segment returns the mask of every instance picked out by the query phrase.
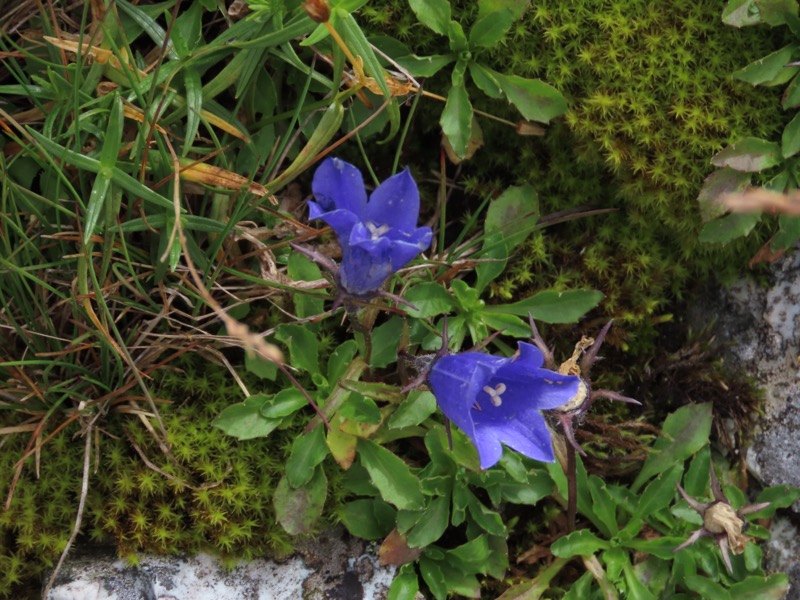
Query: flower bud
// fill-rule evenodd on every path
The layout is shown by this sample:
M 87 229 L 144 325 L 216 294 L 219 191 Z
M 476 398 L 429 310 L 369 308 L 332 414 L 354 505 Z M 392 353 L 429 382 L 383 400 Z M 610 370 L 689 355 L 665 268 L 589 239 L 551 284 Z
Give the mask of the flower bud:
M 328 21 L 330 17 L 330 5 L 328 0 L 307 0 L 303 3 L 303 7 L 309 17 L 314 21 L 318 23 L 323 23 Z

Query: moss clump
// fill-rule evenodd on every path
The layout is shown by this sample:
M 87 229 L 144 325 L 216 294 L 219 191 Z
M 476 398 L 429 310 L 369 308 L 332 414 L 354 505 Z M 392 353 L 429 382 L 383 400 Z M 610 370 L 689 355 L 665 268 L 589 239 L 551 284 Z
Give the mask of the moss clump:
M 648 347 L 653 328 L 670 302 L 685 295 L 693 281 L 713 273 L 725 277 L 739 272 L 761 240 L 762 231 L 724 248 L 698 243 L 701 220 L 695 197 L 710 170 L 710 157 L 731 141 L 749 135 L 773 139 L 786 119 L 778 109 L 778 91 L 760 90 L 732 79 L 731 72 L 783 45 L 773 32 L 756 28 L 737 30 L 722 24 L 720 3 L 679 1 L 662 3 L 586 0 L 568 3 L 546 0 L 534 3 L 512 27 L 504 42 L 479 58 L 500 71 L 543 80 L 559 89 L 569 100 L 570 110 L 560 123 L 549 126 L 546 138 L 523 138 L 488 120 L 481 120 L 486 145 L 473 162 L 464 164 L 469 189 L 501 188 L 520 181 L 532 182 L 539 192 L 544 213 L 584 207 L 619 209 L 615 214 L 587 217 L 532 237 L 491 291 L 499 299 L 519 298 L 536 289 L 592 286 L 607 294 L 602 309 L 630 331 L 629 348 Z M 385 9 L 362 12 L 371 25 L 414 46 L 419 55 L 440 52 L 447 40 L 414 23 L 405 2 L 397 1 Z M 474 89 L 470 96 L 476 107 L 516 120 L 520 116 Z M 453 3 L 455 19 L 469 23 L 477 17 L 476 3 Z M 419 121 L 435 130 L 441 106 L 427 103 Z M 426 87 L 442 93 L 450 83 L 447 69 L 426 83 Z
M 101 425 L 97 468 L 92 470 L 82 532 L 94 541 L 113 541 L 121 555 L 133 560 L 138 552 L 169 554 L 207 550 L 234 561 L 262 556 L 283 557 L 293 550 L 293 539 L 276 523 L 271 498 L 285 465 L 290 445 L 301 424 L 273 432 L 269 438 L 239 442 L 211 425 L 213 420 L 230 404 L 241 401 L 241 391 L 224 368 L 206 365 L 200 358 L 184 360 L 180 371 L 162 371 L 153 388 L 153 396 L 173 403 L 158 405 L 171 448 L 171 458 L 163 454 L 142 421 L 136 415 L 111 413 Z M 62 432 L 42 447 L 40 478 L 36 478 L 31 460 L 25 465 L 9 511 L 0 511 L 0 597 L 20 597 L 22 585 L 29 585 L 55 564 L 67 541 L 74 522 L 81 485 L 84 444 L 75 425 Z M 27 440 L 20 436 L 9 437 L 0 456 L 1 472 L 11 474 Z M 337 507 L 327 508 L 319 527 L 331 522 Z M 0 489 L 3 499 L 8 493 L 11 477 L 3 477 Z M 165 475 L 146 465 L 135 447 Z M 248 381 L 256 390 L 259 382 Z M 4 413 L 6 422 L 14 416 Z M 156 421 L 148 420 L 157 429 Z

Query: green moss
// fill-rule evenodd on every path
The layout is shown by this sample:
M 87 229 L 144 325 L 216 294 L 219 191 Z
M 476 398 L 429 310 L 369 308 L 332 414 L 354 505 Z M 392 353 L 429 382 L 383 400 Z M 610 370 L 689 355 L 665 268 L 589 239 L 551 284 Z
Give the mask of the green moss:
M 93 469 L 82 533 L 93 541 L 113 541 L 121 555 L 134 560 L 137 552 L 174 553 L 209 551 L 231 560 L 264 556 L 283 557 L 293 551 L 293 540 L 275 521 L 271 498 L 287 458 L 284 450 L 304 424 L 299 419 L 294 428 L 275 432 L 269 438 L 239 442 L 210 425 L 223 407 L 241 400 L 241 390 L 224 368 L 209 365 L 197 357 L 182 359 L 179 371 L 162 371 L 152 387 L 153 397 L 171 402 L 158 405 L 171 446 L 171 458 L 164 455 L 139 417 L 111 412 L 103 423 L 98 468 Z M 40 477 L 36 478 L 31 460 L 25 465 L 9 511 L 0 511 L 0 597 L 21 597 L 20 582 L 34 581 L 58 559 L 72 528 L 79 497 L 83 463 L 83 443 L 74 439 L 78 427 L 70 427 L 43 446 Z M 10 474 L 27 441 L 21 436 L 8 437 L 0 457 L 0 470 Z M 133 441 L 162 474 L 146 466 L 129 442 Z M 0 485 L 0 494 L 7 495 L 11 478 L 5 477 Z M 327 508 L 321 525 L 332 520 L 336 507 Z M 264 387 L 244 374 L 248 387 Z M 15 415 L 2 412 L 2 418 L 11 421 Z M 333 489 L 330 498 L 338 498 L 342 495 Z M 196 385 L 205 379 L 212 385 Z
M 758 89 L 733 79 L 730 73 L 783 45 L 775 31 L 758 28 L 734 29 L 721 23 L 719 2 L 647 2 L 583 0 L 576 2 L 543 1 L 535 2 L 499 45 L 478 57 L 500 71 L 543 80 L 558 88 L 569 99 L 569 113 L 549 126 L 545 138 L 519 138 L 506 127 L 482 118 L 485 147 L 463 169 L 467 191 L 491 189 L 498 194 L 504 186 L 524 181 L 533 183 L 539 192 L 543 214 L 580 208 L 614 208 L 616 213 L 582 218 L 550 229 L 530 239 L 490 291 L 497 300 L 519 299 L 541 288 L 594 287 L 607 295 L 600 309 L 628 331 L 627 339 L 617 340 L 631 351 L 647 350 L 655 326 L 671 304 L 691 291 L 692 283 L 713 276 L 729 278 L 741 272 L 766 235 L 763 228 L 727 247 L 702 245 L 697 241 L 701 223 L 696 197 L 704 178 L 711 172 L 710 157 L 733 140 L 749 135 L 773 139 L 787 119 L 779 109 L 779 90 Z M 404 1 L 396 0 L 380 13 L 381 24 L 367 11 L 364 19 L 391 36 L 414 20 Z M 431 133 L 418 135 L 420 161 L 436 160 L 425 153 L 430 136 L 437 135 L 441 105 L 425 102 L 416 121 Z M 447 41 L 417 24 L 412 46 L 419 55 L 442 52 Z M 474 89 L 469 93 L 475 107 L 514 120 L 521 118 L 514 110 Z M 453 3 L 458 20 L 469 24 L 476 18 L 476 3 Z M 426 88 L 443 94 L 449 86 L 449 70 L 426 82 Z

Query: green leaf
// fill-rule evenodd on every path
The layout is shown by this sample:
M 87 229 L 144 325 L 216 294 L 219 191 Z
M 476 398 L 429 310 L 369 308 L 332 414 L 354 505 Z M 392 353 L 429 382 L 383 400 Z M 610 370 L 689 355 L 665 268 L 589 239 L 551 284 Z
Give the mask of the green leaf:
M 400 509 L 418 510 L 423 507 L 424 499 L 420 489 L 420 481 L 410 470 L 406 463 L 386 449 L 366 439 L 359 439 L 357 449 L 362 465 L 368 470 L 372 482 L 379 491 L 383 499 Z
M 612 547 L 609 541 L 603 540 L 598 537 L 588 529 L 582 529 L 562 537 L 555 541 L 551 546 L 551 552 L 554 556 L 564 558 L 570 558 L 574 556 L 586 556 L 591 555 L 601 550 L 606 550 Z
M 800 217 L 789 215 L 781 215 L 778 220 L 779 224 L 779 229 L 771 240 L 770 249 L 774 252 L 785 251 L 791 248 L 800 237 Z M 767 189 L 771 189 L 771 185 L 767 185 Z
M 281 419 L 269 419 L 261 415 L 261 409 L 264 404 L 270 401 L 271 397 L 264 394 L 258 394 L 247 398 L 243 403 L 235 404 L 224 409 L 212 423 L 213 426 L 218 428 L 228 435 L 234 436 L 241 440 L 245 440 L 268 436 L 280 423 Z
M 358 393 L 351 393 L 349 397 L 342 406 L 339 411 L 344 418 L 362 423 L 377 424 L 381 422 L 381 412 L 377 405 L 373 400 Z
M 616 515 L 617 507 L 606 486 L 605 482 L 597 476 L 589 476 L 588 481 L 589 489 L 592 501 L 592 511 L 598 520 L 605 528 L 604 534 L 610 537 L 614 535 L 618 532 L 618 527 Z
M 729 0 L 722 14 L 722 19 L 725 24 L 740 28 L 757 24 L 762 22 L 758 7 L 755 0 Z
M 699 234 L 699 241 L 706 243 L 719 243 L 726 244 L 733 240 L 746 236 L 761 219 L 761 213 L 732 213 L 718 219 L 706 223 Z
M 800 113 L 799 111 L 786 126 L 783 131 L 781 141 L 781 152 L 784 159 L 788 158 L 797 154 L 800 149 Z
M 436 411 L 437 405 L 435 398 L 431 392 L 427 391 L 413 391 L 409 393 L 408 397 L 397 409 L 392 415 L 388 422 L 389 429 L 400 429 L 413 426 L 418 425 L 424 421 Z
M 496 330 L 503 330 L 504 335 L 520 338 L 528 338 L 532 335 L 529 323 L 516 316 L 507 314 L 482 312 L 480 317 L 484 324 L 490 328 Z
M 262 416 L 272 419 L 280 419 L 289 415 L 306 406 L 308 402 L 304 395 L 296 388 L 287 388 L 279 392 L 262 405 L 261 410 Z
M 429 545 L 439 539 L 443 534 L 447 528 L 450 514 L 450 496 L 438 496 L 431 501 L 424 511 L 421 517 L 410 531 L 408 532 L 406 540 L 409 547 L 414 548 L 421 548 Z
M 782 163 L 780 147 L 778 143 L 752 137 L 746 137 L 729 146 L 715 155 L 710 162 L 714 165 L 720 167 L 729 167 L 740 172 L 759 172 Z
M 308 483 L 314 474 L 314 469 L 325 459 L 329 451 L 325 439 L 325 428 L 320 425 L 309 432 L 299 436 L 294 440 L 289 458 L 286 465 L 286 478 L 292 488 L 297 488 Z
M 710 447 L 703 447 L 695 456 L 692 460 L 684 478 L 683 487 L 688 494 L 693 497 L 701 497 L 705 495 L 710 485 L 710 464 L 711 458 Z
M 532 186 L 528 185 L 509 187 L 496 199 L 489 204 L 485 219 L 484 230 L 486 234 L 498 233 L 502 235 L 509 253 L 525 241 L 530 234 L 535 230 L 539 216 L 539 205 L 537 193 Z
M 318 266 L 312 261 L 298 252 L 292 252 L 289 256 L 287 267 L 287 272 L 290 278 L 294 281 L 313 281 L 322 279 L 322 275 Z M 305 318 L 323 313 L 324 298 L 297 291 L 292 296 L 296 313 L 299 318 Z
M 734 78 L 756 85 L 771 86 L 784 84 L 798 72 L 798 67 L 786 67 L 787 63 L 791 63 L 793 55 L 797 48 L 797 44 L 791 44 L 762 58 L 733 73 Z
M 798 14 L 798 4 L 797 0 L 757 0 L 757 4 L 762 21 L 772 27 L 774 27 L 786 24 L 790 27 L 795 36 L 797 36 Z
M 351 364 L 358 350 L 358 346 L 356 340 L 348 340 L 338 346 L 331 354 L 328 360 L 327 370 L 328 374 L 327 378 L 331 386 L 334 385 L 340 381 Z
M 529 8 L 530 0 L 478 0 L 479 12 L 479 18 L 496 11 L 505 10 L 510 11 L 514 20 L 521 18 L 525 11 Z
M 391 317 L 388 321 L 374 328 L 372 332 L 372 351 L 370 359 L 371 366 L 374 368 L 384 368 L 396 362 L 397 358 L 398 342 L 401 338 L 403 329 L 403 319 L 396 315 Z
M 340 24 L 340 33 L 352 52 L 363 60 L 365 73 L 376 81 L 385 99 L 389 103 L 386 110 L 388 114 L 390 123 L 390 131 L 388 139 L 394 137 L 400 127 L 400 113 L 397 100 L 390 93 L 386 79 L 386 74 L 374 50 L 361 29 L 358 25 L 353 16 L 339 8 L 334 8 L 332 12 L 339 12 Z
M 461 158 L 465 157 L 467 152 L 467 145 L 470 139 L 472 122 L 472 107 L 465 87 L 462 81 L 461 85 L 453 84 L 448 93 L 445 108 L 441 115 L 440 122 L 443 132 L 457 156 Z
M 747 577 L 744 581 L 733 584 L 730 588 L 731 598 L 738 600 L 779 600 L 786 597 L 789 587 L 789 579 L 787 575 L 782 573 L 778 573 L 767 577 L 753 576 Z
M 685 585 L 691 590 L 699 594 L 703 598 L 707 598 L 715 600 L 732 600 L 732 596 L 723 586 L 708 578 L 695 575 L 688 575 L 684 580 Z
M 665 436 L 658 439 L 655 444 L 652 452 L 648 457 L 641 469 L 631 488 L 633 492 L 637 492 L 649 479 L 672 468 L 676 463 L 681 463 L 708 444 L 712 421 L 712 407 L 711 403 L 687 405 L 678 409 L 667 417 L 662 428 Z
M 448 31 L 448 27 L 451 20 L 451 8 L 448 0 L 409 0 L 409 4 L 412 10 L 415 14 L 419 22 L 441 35 L 447 35 Z
M 468 38 L 470 47 L 489 48 L 496 45 L 502 40 L 512 24 L 513 18 L 511 11 L 505 7 L 489 13 L 481 17 L 474 24 L 470 30 Z
M 46 153 L 62 160 L 75 167 L 94 173 L 99 173 L 102 167 L 100 161 L 91 157 L 75 152 L 56 143 L 33 129 L 26 127 L 26 131 L 43 147 Z M 135 198 L 141 198 L 163 208 L 174 210 L 173 202 L 149 188 L 117 167 L 112 167 L 110 174 L 110 178 L 112 182 L 128 192 Z
M 470 62 L 468 66 L 470 74 L 475 84 L 487 95 L 492 98 L 498 99 L 503 96 L 503 92 L 494 76 L 490 70 L 475 62 Z
M 245 353 L 245 366 L 247 371 L 262 379 L 274 381 L 277 374 L 278 368 L 276 363 L 265 359 L 259 355 L 252 353 Z
M 653 514 L 657 511 L 669 505 L 672 501 L 677 489 L 677 484 L 680 480 L 683 470 L 683 464 L 680 462 L 661 474 L 646 487 L 641 495 L 633 516 L 634 519 L 645 519 Z
M 697 198 L 700 208 L 702 220 L 707 222 L 724 214 L 727 210 L 720 200 L 724 194 L 742 192 L 751 182 L 751 175 L 728 168 L 723 168 L 717 170 L 706 178 Z
M 468 491 L 468 502 L 467 506 L 470 516 L 481 529 L 493 535 L 502 536 L 507 536 L 507 532 L 503 523 L 502 519 L 498 513 L 489 509 L 481 502 L 477 498 L 474 494 Z
M 400 568 L 391 585 L 388 592 L 387 600 L 415 600 L 419 591 L 419 587 L 418 578 L 413 564 L 405 564 Z
M 644 540 L 640 538 L 626 541 L 626 546 L 634 550 L 652 555 L 665 560 L 672 560 L 675 556 L 674 550 L 685 541 L 685 537 L 669 536 L 665 536 Z
M 757 497 L 756 503 L 770 502 L 770 506 L 752 514 L 758 518 L 771 517 L 778 508 L 786 508 L 792 505 L 800 496 L 800 488 L 786 485 L 780 485 L 767 488 L 761 491 Z
M 547 290 L 515 303 L 502 305 L 489 305 L 484 308 L 484 312 L 513 314 L 525 318 L 531 313 L 535 319 L 549 323 L 568 323 L 575 322 L 587 312 L 598 305 L 604 296 L 599 292 L 592 290 L 573 290 L 561 292 Z
M 424 555 L 419 560 L 419 566 L 420 572 L 424 580 L 431 592 L 437 600 L 446 600 L 448 593 L 448 587 L 443 572 L 436 562 Z
M 396 510 L 381 500 L 372 498 L 370 499 L 360 499 L 345 503 L 339 514 L 342 522 L 351 534 L 364 539 L 373 540 L 383 538 L 391 532 L 396 518 Z
M 447 557 L 446 561 L 459 569 L 466 572 L 486 573 L 486 566 L 491 556 L 491 549 L 489 543 L 489 537 L 483 534 L 455 548 L 446 552 Z
M 288 534 L 293 535 L 307 534 L 313 531 L 318 520 L 322 513 L 327 495 L 327 479 L 322 468 L 318 467 L 313 472 L 308 484 L 293 490 L 286 475 L 280 480 L 275 490 L 273 501 L 277 520 Z
M 454 308 L 454 300 L 442 284 L 431 282 L 425 282 L 413 286 L 404 294 L 404 299 L 414 305 L 416 309 L 403 306 L 404 310 L 411 316 L 415 318 L 425 319 L 430 317 L 448 313 Z
M 491 70 L 492 74 L 506 97 L 526 119 L 548 124 L 552 119 L 565 113 L 568 107 L 565 98 L 558 90 L 538 79 L 529 79 L 513 75 L 504 75 L 496 71 Z
M 320 373 L 318 350 L 318 342 L 314 333 L 307 328 L 300 325 L 292 324 L 282 324 L 275 330 L 275 338 L 280 341 L 285 343 L 289 349 L 290 359 L 290 364 L 294 367 L 305 371 L 312 374 L 316 373 Z
M 784 110 L 788 110 L 800 106 L 800 75 L 796 75 L 787 86 L 782 96 L 781 103 Z

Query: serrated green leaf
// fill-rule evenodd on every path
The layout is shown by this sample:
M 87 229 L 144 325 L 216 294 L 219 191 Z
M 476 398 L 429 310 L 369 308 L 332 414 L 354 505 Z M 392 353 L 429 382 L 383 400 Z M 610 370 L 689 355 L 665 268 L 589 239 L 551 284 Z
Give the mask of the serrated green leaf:
M 431 282 L 423 282 L 412 287 L 405 293 L 404 299 L 414 305 L 416 309 L 405 306 L 403 308 L 409 315 L 415 318 L 425 319 L 430 317 L 448 313 L 454 308 L 455 303 L 453 297 L 447 291 L 442 284 Z
M 329 451 L 325 439 L 325 428 L 320 425 L 309 432 L 299 436 L 294 440 L 286 468 L 286 477 L 289 484 L 292 488 L 297 488 L 309 482 L 314 474 L 316 467 L 325 459 Z
M 611 546 L 610 542 L 599 538 L 588 529 L 582 529 L 562 537 L 555 541 L 551 546 L 551 553 L 555 556 L 563 558 L 569 558 L 575 556 L 586 556 L 591 555 L 601 550 L 609 549 Z
M 357 449 L 362 465 L 368 470 L 372 482 L 379 491 L 384 500 L 400 509 L 415 510 L 421 509 L 424 504 L 424 499 L 420 489 L 419 479 L 413 474 L 406 463 L 386 449 L 366 439 L 359 439 Z
M 389 429 L 399 429 L 418 425 L 424 421 L 436 411 L 437 405 L 435 398 L 431 392 L 427 391 L 413 391 L 409 393 L 408 397 L 397 409 L 392 415 L 388 422 Z
M 786 594 L 789 589 L 789 579 L 787 575 L 779 572 L 768 577 L 754 576 L 747 577 L 744 581 L 733 584 L 730 589 L 731 598 L 738 600 L 779 600 L 786 597 Z
M 281 419 L 271 419 L 261 416 L 261 407 L 270 400 L 270 396 L 259 394 L 247 398 L 243 403 L 235 404 L 224 409 L 211 424 L 226 433 L 241 440 L 245 440 L 268 436 L 280 423 Z
M 666 471 L 662 473 L 645 488 L 641 495 L 632 519 L 645 519 L 657 511 L 667 506 L 671 503 L 677 489 L 677 484 L 680 480 L 683 470 L 683 463 L 676 464 Z
M 631 488 L 635 493 L 651 478 L 671 468 L 676 464 L 684 461 L 708 444 L 712 420 L 712 407 L 711 403 L 687 405 L 678 409 L 667 417 L 662 428 L 665 436 L 658 439 L 634 482 Z

